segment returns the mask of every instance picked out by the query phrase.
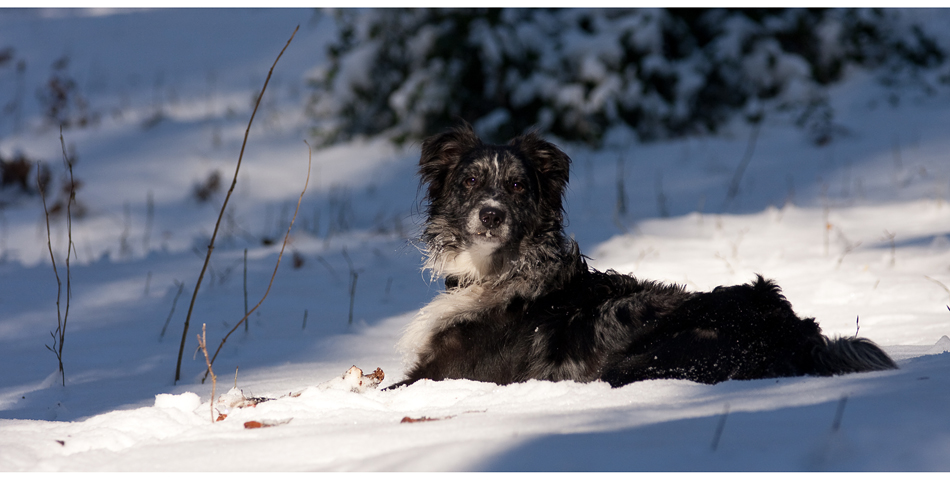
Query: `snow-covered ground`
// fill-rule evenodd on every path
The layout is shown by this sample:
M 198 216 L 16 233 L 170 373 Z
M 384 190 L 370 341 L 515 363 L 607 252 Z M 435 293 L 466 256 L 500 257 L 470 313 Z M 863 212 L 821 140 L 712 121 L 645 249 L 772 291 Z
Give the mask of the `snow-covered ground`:
M 397 147 L 372 138 L 314 151 L 311 181 L 271 291 L 248 325 L 231 336 L 215 363 L 218 396 L 235 386 L 246 396 L 274 398 L 254 407 L 230 408 L 226 419 L 211 423 L 211 385 L 200 381 L 206 364 L 194 337 L 205 323 L 212 350 L 244 313 L 244 253 L 247 248 L 247 297 L 253 307 L 267 288 L 287 223 L 303 185 L 307 164 L 306 72 L 321 62 L 333 28 L 331 19 L 308 10 L 216 10 L 104 12 L 0 11 L 0 48 L 13 47 L 14 62 L 0 67 L 0 103 L 20 106 L 0 114 L 0 157 L 9 158 L 19 151 L 50 166 L 56 186 L 63 176 L 59 130 L 45 125 L 34 92 L 47 82 L 53 62 L 68 57 L 65 70 L 98 118 L 97 125 L 63 131 L 87 214 L 73 222 L 72 296 L 63 355 L 66 385 L 62 387 L 49 333 L 56 328 L 56 287 L 39 196 L 0 190 L 0 470 L 950 470 L 950 211 L 950 90 L 945 86 L 928 93 L 912 86 L 882 86 L 866 73 L 854 72 L 830 93 L 841 135 L 821 148 L 779 115 L 766 117 L 736 197 L 727 201 L 729 186 L 754 132 L 738 123 L 720 136 L 644 145 L 618 130 L 601 150 L 562 144 L 574 161 L 568 204 L 569 231 L 595 266 L 704 289 L 751 280 L 756 272 L 777 280 L 800 315 L 817 317 L 827 335 L 863 335 L 886 347 L 900 370 L 834 377 L 733 381 L 711 386 L 681 381 L 649 381 L 612 389 L 603 383 L 538 382 L 504 386 L 467 381 L 424 382 L 396 391 L 354 392 L 337 380 L 351 365 L 385 371 L 384 386 L 400 379 L 404 366 L 393 346 L 414 312 L 442 287 L 420 271 L 421 257 L 411 238 L 418 232 L 420 199 L 414 174 L 418 144 Z M 172 382 L 184 318 L 225 189 L 200 203 L 193 188 L 216 170 L 228 186 L 254 99 L 272 62 L 298 23 L 301 29 L 278 64 L 249 138 L 239 179 L 194 311 L 180 382 Z M 64 218 L 53 216 L 51 239 L 61 277 L 65 272 L 66 232 Z M 947 11 L 920 14 L 933 25 L 947 25 Z M 245 428 L 245 422 L 274 423 L 270 428 Z M 348 323 L 354 272 L 352 323 Z

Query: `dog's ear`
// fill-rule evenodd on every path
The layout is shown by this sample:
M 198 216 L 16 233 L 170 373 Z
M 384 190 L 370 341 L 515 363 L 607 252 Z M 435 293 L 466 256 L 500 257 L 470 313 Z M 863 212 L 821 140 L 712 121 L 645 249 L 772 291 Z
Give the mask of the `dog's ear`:
M 481 145 L 481 141 L 475 133 L 471 125 L 463 121 L 459 126 L 440 134 L 425 139 L 422 144 L 422 151 L 420 159 L 420 176 L 423 183 L 429 185 L 429 197 L 431 198 L 440 191 L 449 169 L 457 163 L 465 153 Z
M 463 121 L 460 125 L 450 130 L 425 139 L 422 144 L 422 153 L 420 159 L 420 166 L 424 169 L 428 167 L 436 168 L 456 163 L 464 152 L 468 151 L 478 146 L 482 143 L 475 133 L 471 125 Z
M 568 183 L 571 159 L 555 145 L 542 139 L 535 131 L 518 137 L 510 141 L 509 145 L 518 151 L 525 157 L 531 159 L 548 187 L 554 189 L 560 195 Z

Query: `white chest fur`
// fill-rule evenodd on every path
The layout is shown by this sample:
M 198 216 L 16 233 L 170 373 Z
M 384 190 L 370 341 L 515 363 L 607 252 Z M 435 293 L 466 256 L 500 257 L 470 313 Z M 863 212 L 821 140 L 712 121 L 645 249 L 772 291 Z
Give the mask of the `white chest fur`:
M 485 303 L 485 288 L 481 285 L 477 284 L 462 288 L 458 288 L 448 292 L 441 293 L 428 304 L 422 308 L 406 328 L 396 347 L 404 356 L 404 361 L 414 362 L 419 354 L 426 351 L 433 335 L 457 322 L 462 321 L 470 314 L 491 306 Z

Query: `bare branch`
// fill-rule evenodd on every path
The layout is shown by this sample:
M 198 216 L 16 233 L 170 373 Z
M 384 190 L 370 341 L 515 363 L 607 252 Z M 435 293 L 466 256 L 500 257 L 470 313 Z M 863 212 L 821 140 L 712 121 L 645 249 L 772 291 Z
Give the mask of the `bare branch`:
M 257 310 L 266 298 L 272 286 L 290 235 L 291 230 L 297 217 L 302 199 L 307 189 L 309 183 L 312 160 L 312 150 L 308 142 L 304 141 L 308 147 L 308 168 L 304 186 L 299 198 L 292 218 L 286 231 L 278 258 L 268 286 L 264 294 L 258 303 L 250 310 L 243 317 L 224 337 L 216 350 L 209 363 L 209 368 L 202 380 L 206 379 L 210 371 L 210 366 L 213 362 L 231 334 L 238 329 L 241 324 L 246 321 L 253 312 Z
M 348 254 L 344 246 L 342 253 L 348 265 L 351 283 L 350 282 L 349 292 L 350 300 L 349 304 L 348 325 L 352 325 L 355 297 L 356 285 L 360 271 L 355 269 L 353 263 Z
M 950 295 L 950 288 L 949 288 L 943 283 L 929 276 L 925 275 L 924 274 L 924 278 L 938 285 L 943 288 L 944 291 L 949 295 Z M 947 307 L 950 308 L 950 306 Z
M 170 312 L 162 329 L 160 335 L 160 341 L 164 336 L 166 331 L 174 312 L 179 298 L 183 291 L 184 286 L 184 282 L 179 282 L 176 280 L 174 281 L 178 286 L 178 290 L 173 300 L 172 306 Z
M 55 260 L 55 256 L 52 249 L 48 207 L 47 206 L 43 185 L 40 181 L 40 165 L 38 162 L 37 167 L 37 184 L 44 209 L 48 243 L 48 247 L 55 276 L 57 283 L 57 297 L 56 301 L 57 313 L 57 332 L 62 332 L 63 328 L 63 324 L 60 305 L 62 286 Z M 55 354 L 57 358 L 60 372 L 64 372 L 62 360 L 60 350 L 58 350 L 58 345 L 59 341 L 54 333 L 50 332 L 53 338 L 54 349 L 48 346 L 46 347 Z M 64 373 L 63 374 L 63 385 L 64 383 Z
M 59 352 L 60 360 L 62 357 L 62 353 L 71 300 L 71 272 L 70 263 L 71 255 L 74 250 L 71 228 L 71 210 L 72 206 L 75 202 L 75 191 L 76 185 L 73 174 L 72 164 L 67 155 L 61 125 L 60 130 L 60 138 L 63 155 L 63 159 L 69 174 L 69 193 L 67 201 L 67 213 L 66 217 L 67 229 L 67 254 L 65 262 L 66 264 L 66 305 L 62 321 L 62 327 L 60 331 Z M 61 362 L 61 371 L 63 374 L 63 384 L 65 387 L 65 380 Z
M 761 124 L 761 119 L 754 122 L 753 126 L 744 156 L 737 168 L 730 184 L 722 209 L 724 211 L 728 208 L 738 193 L 743 175 L 751 160 L 754 152 Z
M 228 191 L 221 209 L 210 241 L 204 263 L 198 278 L 189 307 L 184 326 L 183 333 L 176 366 L 175 383 L 180 379 L 181 361 L 185 345 L 191 317 L 198 292 L 209 263 L 214 247 L 214 243 L 229 200 L 236 185 L 238 175 L 242 161 L 250 129 L 274 69 L 279 60 L 299 29 L 299 24 L 275 60 L 267 76 L 248 123 L 242 144 L 232 183 Z
M 210 372 L 212 380 L 212 390 L 210 402 L 211 420 L 213 424 L 216 421 L 214 405 L 215 404 L 216 390 L 216 377 L 213 372 L 211 365 L 211 361 L 209 360 L 208 351 L 206 347 L 206 324 L 202 324 L 202 334 L 197 336 L 199 347 L 203 352 L 205 357 L 208 370 Z

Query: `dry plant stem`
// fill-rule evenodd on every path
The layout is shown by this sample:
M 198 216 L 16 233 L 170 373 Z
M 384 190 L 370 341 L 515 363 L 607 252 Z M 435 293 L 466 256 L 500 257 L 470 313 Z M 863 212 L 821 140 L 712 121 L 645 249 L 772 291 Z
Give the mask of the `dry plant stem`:
M 150 189 L 147 193 L 146 206 L 146 219 L 145 230 L 143 234 L 143 253 L 147 256 L 149 252 L 150 242 L 150 237 L 154 221 L 154 201 L 152 192 Z
M 243 283 L 244 305 L 244 311 L 246 317 L 248 314 L 248 306 L 247 283 L 247 254 L 248 250 L 247 248 L 244 249 L 243 266 Z M 249 330 L 248 326 L 249 322 L 245 322 L 245 332 L 247 333 Z
M 757 139 L 762 121 L 754 123 L 744 156 L 737 168 L 729 187 L 722 209 L 724 211 L 728 208 L 738 193 L 743 175 L 751 160 L 755 149 Z
M 189 307 L 185 322 L 176 366 L 175 383 L 180 379 L 181 363 L 191 317 L 198 292 L 209 263 L 217 234 L 229 200 L 236 185 L 238 175 L 246 145 L 250 129 L 274 69 L 279 60 L 299 29 L 298 25 L 289 39 L 275 60 L 266 78 L 260 94 L 257 99 L 254 109 L 248 123 L 231 186 L 228 191 L 218 217 L 207 251 L 206 257 L 197 281 Z
M 57 302 L 58 327 L 55 335 L 51 332 L 54 339 L 55 350 L 47 346 L 56 355 L 62 380 L 62 385 L 65 386 L 65 374 L 62 358 L 71 297 L 71 274 L 70 261 L 75 248 L 72 240 L 71 223 L 71 206 L 75 200 L 75 183 L 73 175 L 72 164 L 69 160 L 66 149 L 61 126 L 60 131 L 60 138 L 63 155 L 63 160 L 69 174 L 69 190 L 66 208 L 67 240 L 66 273 L 66 306 L 62 316 L 59 315 L 60 309 L 61 282 L 56 271 L 54 259 L 54 273 L 56 273 L 58 285 Z M 44 196 L 43 201 L 46 217 L 49 248 L 52 260 L 53 256 L 51 245 L 48 209 L 47 211 Z
M 75 183 L 73 173 L 72 164 L 67 155 L 64 140 L 62 133 L 62 127 L 60 127 L 60 139 L 64 162 L 68 170 L 70 183 L 69 196 L 67 200 L 67 213 L 66 217 L 67 229 L 67 237 L 66 276 L 66 305 L 63 317 L 62 331 L 60 332 L 59 357 L 62 357 L 63 344 L 70 306 L 71 296 L 71 272 L 70 263 L 71 255 L 75 248 L 73 242 L 71 228 L 71 206 L 75 201 Z M 64 377 L 63 384 L 65 384 Z
M 67 253 L 65 262 L 66 266 L 66 304 L 62 321 L 62 327 L 59 333 L 58 357 L 60 364 L 60 371 L 62 375 L 62 383 L 65 387 L 65 373 L 63 368 L 62 359 L 66 328 L 71 302 L 71 257 L 75 247 L 72 240 L 71 219 L 71 207 L 75 200 L 75 183 L 73 173 L 72 164 L 68 157 L 62 132 L 62 127 L 60 127 L 60 138 L 63 155 L 63 160 L 68 170 L 69 176 L 69 193 L 67 201 L 66 215 L 67 233 Z
M 202 335 L 197 336 L 199 347 L 203 352 L 206 360 L 208 371 L 211 372 L 212 384 L 212 390 L 210 402 L 211 420 L 213 424 L 216 421 L 214 405 L 216 396 L 216 377 L 211 368 L 211 361 L 209 360 L 208 351 L 206 347 L 206 324 L 202 324 Z
M 175 282 L 178 286 L 178 290 L 173 300 L 172 306 L 170 312 L 162 329 L 160 335 L 160 341 L 164 336 L 168 326 L 175 310 L 178 300 L 183 291 L 184 283 L 178 282 L 176 279 Z
M 656 196 L 658 212 L 662 218 L 666 218 L 670 216 L 667 201 L 667 197 L 663 191 L 662 180 L 662 173 L 658 170 L 656 177 L 655 184 Z
M 949 288 L 943 283 L 929 276 L 925 275 L 924 274 L 924 278 L 938 285 L 943 288 L 944 291 L 949 295 L 950 295 L 950 288 Z M 950 309 L 950 306 L 948 306 L 948 309 Z
M 253 312 L 257 310 L 266 298 L 272 286 L 290 235 L 291 230 L 297 217 L 302 199 L 307 189 L 309 183 L 312 160 L 312 150 L 308 142 L 304 141 L 308 147 L 308 168 L 304 186 L 299 198 L 292 218 L 287 228 L 273 273 L 267 288 L 261 299 L 252 309 L 248 311 L 240 321 L 236 323 L 232 329 L 223 337 L 219 346 L 209 362 L 209 367 L 202 379 L 202 384 L 211 371 L 210 367 L 213 363 L 229 337 L 233 333 L 245 322 Z
M 60 303 L 62 288 L 62 283 L 58 274 L 58 270 L 56 266 L 55 257 L 52 250 L 48 208 L 45 199 L 45 194 L 42 185 L 39 181 L 40 173 L 40 166 L 38 163 L 37 168 L 37 183 L 44 209 L 48 241 L 48 247 L 55 276 L 57 283 L 57 298 L 56 302 L 57 310 L 57 332 L 62 332 L 63 326 Z M 59 371 L 63 373 L 63 385 L 64 383 L 64 370 L 61 355 L 59 351 L 47 346 L 57 357 L 59 367 Z M 53 335 L 55 347 L 58 339 Z
M 349 306 L 348 325 L 352 325 L 356 285 L 358 279 L 359 271 L 354 269 L 353 263 L 344 246 L 342 253 L 349 267 L 351 283 L 349 289 L 350 301 Z
M 624 169 L 625 159 L 623 155 L 619 155 L 617 161 L 617 191 L 616 214 L 620 217 L 625 217 L 627 213 L 627 204 L 625 190 L 625 176 Z

